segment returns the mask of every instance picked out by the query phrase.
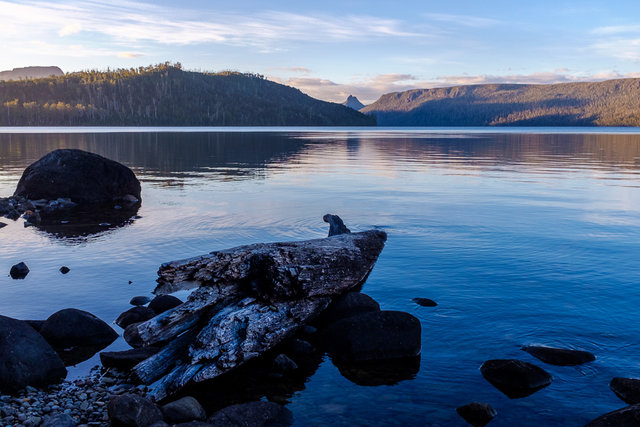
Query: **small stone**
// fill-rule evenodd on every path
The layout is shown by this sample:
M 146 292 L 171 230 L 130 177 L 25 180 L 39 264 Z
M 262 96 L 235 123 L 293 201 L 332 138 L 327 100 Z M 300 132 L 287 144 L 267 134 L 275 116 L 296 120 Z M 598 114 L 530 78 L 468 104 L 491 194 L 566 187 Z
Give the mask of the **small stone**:
M 12 266 L 10 272 L 10 276 L 14 279 L 24 279 L 28 274 L 30 270 L 24 262 L 21 262 L 17 264 Z
M 484 362 L 480 369 L 484 378 L 510 398 L 518 398 L 525 397 L 549 385 L 552 379 L 551 375 L 543 369 L 535 365 L 514 359 L 497 359 Z
M 436 302 L 430 299 L 426 298 L 421 298 L 417 297 L 419 298 L 413 298 L 412 300 L 417 304 L 423 307 L 433 307 L 438 306 Z
M 279 354 L 274 360 L 274 367 L 282 372 L 292 371 L 298 369 L 298 365 L 294 361 L 284 354 Z
M 303 334 L 312 335 L 317 333 L 317 328 L 314 327 L 309 325 L 305 325 L 302 329 Z
M 591 353 L 586 351 L 569 349 L 557 348 L 542 346 L 525 346 L 521 349 L 542 361 L 549 364 L 563 366 L 571 366 L 578 365 L 593 361 L 597 358 Z
M 489 423 L 497 414 L 496 410 L 486 403 L 474 402 L 460 407 L 456 409 L 457 413 L 470 424 L 476 427 L 483 427 Z
M 310 355 L 316 353 L 316 348 L 311 344 L 307 341 L 299 339 L 293 339 L 290 344 L 290 348 L 293 353 L 299 355 Z
M 62 266 L 59 270 L 62 274 L 67 274 L 70 270 L 70 268 L 66 266 Z
M 86 400 L 80 403 L 79 408 L 81 411 L 85 411 L 89 408 L 89 404 Z
M 150 302 L 151 300 L 149 297 L 145 296 L 135 296 L 130 300 L 130 304 L 136 306 L 141 306 L 146 304 Z
M 149 303 L 148 307 L 152 309 L 156 314 L 160 314 L 181 304 L 183 304 L 181 300 L 171 295 L 158 295 Z
M 162 412 L 166 421 L 173 423 L 185 422 L 195 420 L 204 420 L 206 417 L 206 412 L 200 403 L 194 398 L 189 395 L 178 400 L 168 403 L 162 407 Z

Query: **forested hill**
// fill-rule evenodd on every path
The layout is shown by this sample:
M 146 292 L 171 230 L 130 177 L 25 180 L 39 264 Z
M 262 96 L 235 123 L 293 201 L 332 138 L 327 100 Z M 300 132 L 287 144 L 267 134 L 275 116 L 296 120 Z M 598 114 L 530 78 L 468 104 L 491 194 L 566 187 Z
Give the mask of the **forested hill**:
M 640 79 L 621 79 L 599 82 L 571 83 L 543 85 L 499 84 L 461 86 L 444 88 L 415 90 L 386 94 L 375 102 L 359 111 L 376 117 L 378 125 L 385 126 L 497 126 L 501 125 L 520 126 L 640 126 Z
M 212 126 L 307 125 L 356 126 L 375 125 L 375 119 L 341 105 L 314 99 L 293 88 L 265 80 L 262 76 L 232 72 L 214 73 L 184 72 L 179 65 L 166 64 L 113 71 L 93 71 L 70 73 L 63 76 L 31 80 L 0 82 L 0 126 L 43 126 L 94 125 L 165 126 L 169 125 Z

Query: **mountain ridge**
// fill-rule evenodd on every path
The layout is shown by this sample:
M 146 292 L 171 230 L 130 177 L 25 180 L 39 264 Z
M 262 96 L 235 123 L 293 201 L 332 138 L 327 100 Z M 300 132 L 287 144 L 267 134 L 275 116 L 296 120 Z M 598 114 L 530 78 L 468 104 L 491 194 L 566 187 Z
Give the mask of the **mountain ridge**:
M 60 76 L 64 75 L 63 71 L 57 66 L 30 66 L 28 67 L 14 68 L 11 70 L 0 71 L 0 81 L 45 78 L 52 76 Z
M 361 112 L 376 117 L 379 126 L 602 126 L 640 126 L 640 78 L 591 82 L 563 83 L 543 85 L 535 84 L 486 84 L 427 89 L 420 89 L 384 94 L 375 102 L 363 108 Z
M 352 95 L 349 95 L 345 101 L 341 104 L 358 111 L 363 108 L 365 107 L 365 105 L 361 103 L 357 97 Z

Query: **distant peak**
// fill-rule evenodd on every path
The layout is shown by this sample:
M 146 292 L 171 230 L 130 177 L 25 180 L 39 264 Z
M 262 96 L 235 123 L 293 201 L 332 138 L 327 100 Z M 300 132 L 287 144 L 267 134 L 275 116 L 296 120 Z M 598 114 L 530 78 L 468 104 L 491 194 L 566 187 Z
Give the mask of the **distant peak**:
M 344 105 L 355 110 L 359 110 L 365 107 L 365 105 L 360 102 L 356 96 L 350 95 L 349 95 L 346 101 L 341 104 Z
M 17 80 L 30 79 L 43 78 L 53 76 L 60 76 L 64 75 L 63 71 L 57 66 L 31 66 L 29 67 L 15 68 L 11 70 L 4 71 L 0 71 L 0 80 Z

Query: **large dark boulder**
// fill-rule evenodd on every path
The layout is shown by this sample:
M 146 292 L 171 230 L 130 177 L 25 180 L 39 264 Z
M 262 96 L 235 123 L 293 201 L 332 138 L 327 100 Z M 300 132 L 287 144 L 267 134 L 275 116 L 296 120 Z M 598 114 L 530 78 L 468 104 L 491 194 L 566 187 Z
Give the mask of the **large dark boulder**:
M 10 270 L 10 276 L 14 279 L 24 279 L 28 274 L 30 270 L 24 262 L 21 262 L 17 264 L 12 266 Z
M 67 372 L 61 359 L 52 347 L 45 341 L 43 337 L 26 322 L 0 315 L 0 389 L 4 392 L 18 390 L 28 385 L 37 386 L 43 386 L 59 382 L 66 377 Z
M 105 347 L 116 339 L 118 335 L 110 326 L 103 321 L 92 314 L 78 309 L 68 308 L 59 311 L 51 315 L 43 324 L 40 333 L 54 348 L 81 347 Z
M 473 402 L 472 403 L 459 407 L 456 410 L 461 417 L 470 424 L 475 427 L 483 427 L 489 423 L 497 414 L 497 411 L 487 403 Z
M 550 384 L 552 379 L 551 375 L 543 369 L 535 365 L 514 359 L 496 359 L 484 362 L 480 369 L 483 376 L 493 385 L 510 398 L 518 398 L 525 397 Z
M 44 418 L 43 422 L 39 427 L 76 427 L 76 423 L 72 417 L 67 414 L 63 413 L 61 414 L 57 414 L 52 416 L 48 416 Z
M 192 396 L 186 396 L 182 398 L 166 404 L 162 407 L 162 411 L 165 421 L 172 423 L 177 423 L 198 420 L 204 420 L 206 417 L 206 412 L 200 403 Z
M 614 377 L 610 383 L 610 389 L 621 399 L 625 402 L 632 405 L 640 403 L 640 379 L 623 378 L 619 377 Z
M 637 404 L 616 410 L 603 415 L 588 423 L 585 427 L 635 427 L 640 426 L 640 404 Z
M 179 298 L 171 295 L 158 295 L 151 300 L 148 305 L 148 308 L 152 309 L 156 314 L 160 314 L 183 303 Z
M 149 400 L 136 395 L 122 395 L 113 398 L 108 402 L 107 409 L 110 421 L 112 427 L 147 427 L 158 421 L 163 421 L 163 416 L 159 408 Z
M 348 292 L 335 299 L 323 313 L 320 320 L 327 324 L 335 322 L 342 319 L 374 311 L 380 311 L 380 306 L 373 298 L 361 292 L 351 291 L 353 292 Z
M 326 333 L 327 346 L 330 353 L 337 359 L 352 362 L 414 357 L 420 354 L 421 348 L 421 326 L 419 320 L 409 313 L 397 311 L 373 311 L 337 321 L 328 327 Z
M 293 422 L 293 415 L 290 410 L 278 404 L 271 402 L 256 401 L 243 404 L 238 404 L 227 407 L 213 414 L 206 422 L 216 427 L 244 427 L 248 426 L 257 427 L 283 427 L 290 426 Z
M 148 307 L 142 306 L 135 306 L 120 314 L 115 321 L 116 324 L 124 329 L 131 324 L 145 321 L 155 316 L 156 312 L 152 309 Z
M 530 354 L 544 362 L 552 365 L 569 366 L 579 365 L 596 360 L 595 357 L 592 353 L 586 351 L 542 346 L 535 346 L 531 345 L 522 347 L 522 350 Z
M 31 200 L 69 198 L 74 202 L 80 204 L 96 204 L 124 200 L 129 194 L 139 200 L 141 191 L 140 183 L 131 169 L 119 163 L 96 154 L 74 149 L 59 149 L 49 153 L 25 169 L 13 196 L 21 196 Z

